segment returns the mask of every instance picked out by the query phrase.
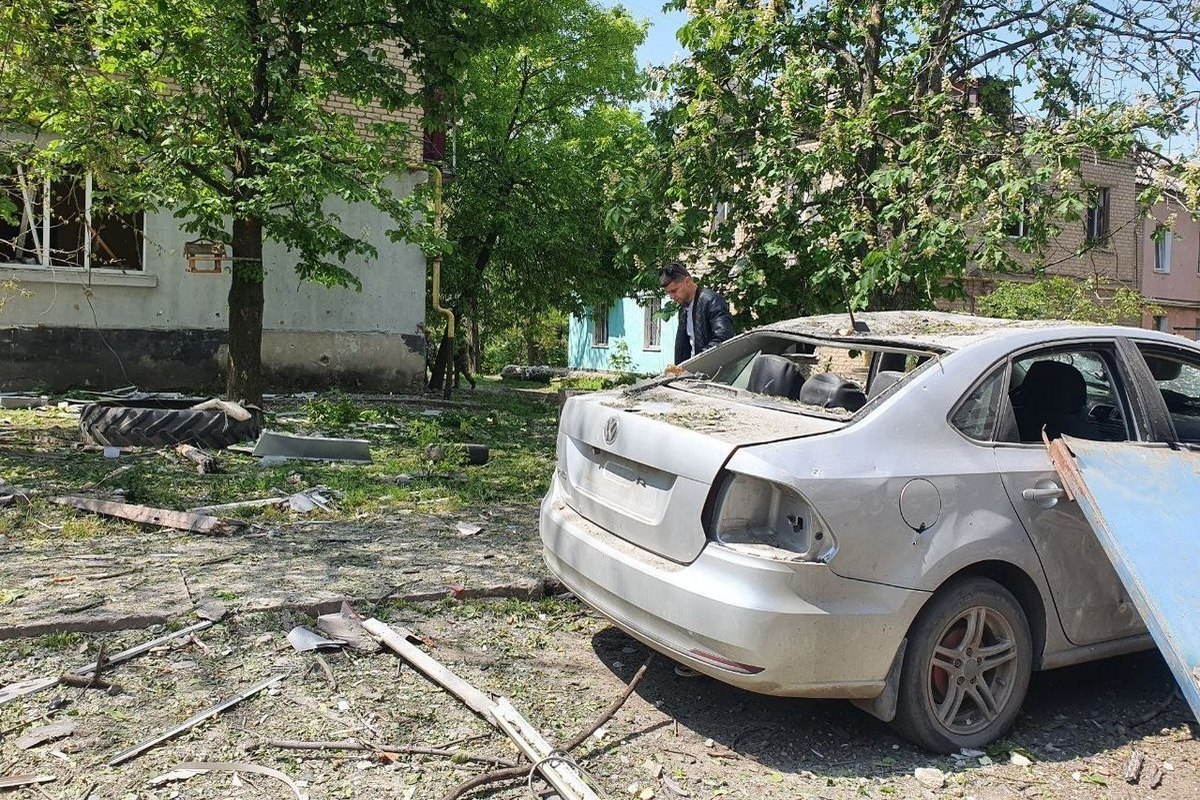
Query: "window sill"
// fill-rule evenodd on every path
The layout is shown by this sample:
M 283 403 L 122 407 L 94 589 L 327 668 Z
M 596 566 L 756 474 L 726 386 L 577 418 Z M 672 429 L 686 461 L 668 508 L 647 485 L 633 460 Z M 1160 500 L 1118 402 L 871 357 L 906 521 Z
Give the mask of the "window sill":
M 642 348 L 644 352 L 661 352 L 662 349 L 661 346 L 646 346 Z
M 0 277 L 20 282 L 37 283 L 76 284 L 96 286 L 123 286 L 153 288 L 158 284 L 157 276 L 139 272 L 95 269 L 90 271 L 72 268 L 45 268 L 14 264 L 0 264 Z
M 593 349 L 608 349 L 609 345 L 606 343 L 593 343 L 592 346 Z

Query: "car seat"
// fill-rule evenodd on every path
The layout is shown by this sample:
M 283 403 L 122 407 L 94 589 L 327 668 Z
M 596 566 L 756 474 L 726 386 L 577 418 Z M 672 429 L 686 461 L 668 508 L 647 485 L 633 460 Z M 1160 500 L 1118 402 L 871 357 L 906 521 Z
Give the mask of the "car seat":
M 856 411 L 865 404 L 866 398 L 859 385 L 832 372 L 814 374 L 804 383 L 799 395 L 799 401 L 806 404 L 829 408 L 839 408 Z
M 1043 426 L 1049 439 L 1057 438 L 1064 434 L 1085 438 L 1095 438 L 1093 428 L 1085 413 L 1087 397 L 1086 384 L 1082 373 L 1072 365 L 1057 360 L 1041 360 L 1033 363 L 1029 368 L 1022 383 L 1010 393 L 1021 442 L 1040 442 Z
M 799 397 L 805 379 L 803 373 L 790 359 L 779 355 L 761 354 L 754 359 L 747 385 L 749 391 L 767 395 L 785 397 L 795 400 Z

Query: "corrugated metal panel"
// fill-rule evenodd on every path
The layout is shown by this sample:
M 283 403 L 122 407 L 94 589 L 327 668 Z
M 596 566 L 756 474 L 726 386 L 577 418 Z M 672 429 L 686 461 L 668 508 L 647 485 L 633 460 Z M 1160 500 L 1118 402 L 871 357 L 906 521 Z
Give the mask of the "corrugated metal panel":
M 1068 489 L 1091 525 L 1178 682 L 1194 714 L 1200 719 L 1200 482 L 1200 452 L 1172 449 L 1165 445 L 1098 442 L 1067 437 L 1050 443 L 1050 454 Z

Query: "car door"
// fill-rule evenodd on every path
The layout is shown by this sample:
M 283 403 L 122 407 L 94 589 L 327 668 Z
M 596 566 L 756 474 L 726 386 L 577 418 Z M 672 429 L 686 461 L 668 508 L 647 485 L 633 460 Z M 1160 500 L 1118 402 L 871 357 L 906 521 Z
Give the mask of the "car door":
M 1121 375 L 1114 341 L 1094 341 L 1017 353 L 1009 359 L 1008 383 L 994 455 L 1009 499 L 1036 550 L 1043 567 L 1065 636 L 1076 645 L 1085 645 L 1143 633 L 1146 629 L 1099 542 L 1076 503 L 1067 500 L 1042 438 L 1043 430 L 1052 439 L 1062 434 L 1103 441 L 1128 441 L 1138 438 Z

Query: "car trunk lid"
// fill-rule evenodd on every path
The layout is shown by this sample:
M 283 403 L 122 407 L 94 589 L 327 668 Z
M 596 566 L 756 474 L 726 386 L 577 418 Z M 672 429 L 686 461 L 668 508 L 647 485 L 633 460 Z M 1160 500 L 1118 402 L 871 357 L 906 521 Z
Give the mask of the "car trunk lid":
M 705 546 L 702 514 L 711 486 L 725 463 L 737 447 L 817 434 L 842 427 L 842 421 L 798 414 L 662 387 L 639 395 L 604 394 L 570 398 L 564 407 L 558 439 L 559 469 L 566 502 L 580 515 L 613 534 L 654 553 L 680 563 L 689 563 Z

